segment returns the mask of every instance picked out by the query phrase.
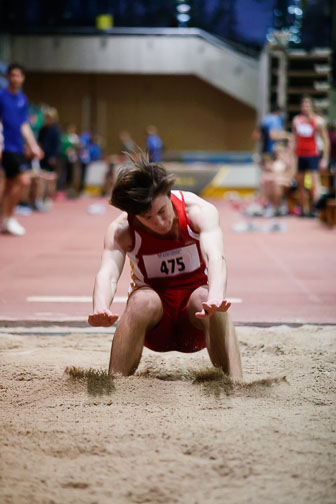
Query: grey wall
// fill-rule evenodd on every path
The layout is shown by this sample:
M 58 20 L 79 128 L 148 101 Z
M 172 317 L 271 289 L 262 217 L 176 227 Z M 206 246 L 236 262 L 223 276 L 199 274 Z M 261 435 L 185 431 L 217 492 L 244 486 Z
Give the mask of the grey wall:
M 89 73 L 177 75 L 194 75 L 247 105 L 256 108 L 258 99 L 258 61 L 250 57 L 242 55 L 229 47 L 215 45 L 197 36 L 182 37 L 176 36 L 136 36 L 107 36 L 18 36 L 13 38 L 11 47 L 13 59 L 24 63 L 29 71 L 40 72 L 78 72 Z
M 7 35 L 1 35 L 0 33 L 0 61 L 5 62 L 3 63 L 8 63 L 10 62 L 12 58 L 11 51 L 11 37 Z

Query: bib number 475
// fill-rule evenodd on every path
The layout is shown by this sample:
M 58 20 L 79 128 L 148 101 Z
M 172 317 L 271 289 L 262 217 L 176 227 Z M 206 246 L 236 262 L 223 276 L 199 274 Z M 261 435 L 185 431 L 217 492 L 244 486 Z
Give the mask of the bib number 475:
M 165 273 L 167 275 L 172 274 L 176 271 L 181 272 L 185 270 L 185 265 L 182 257 L 177 257 L 177 258 L 165 260 L 162 261 L 160 269 L 161 273 Z

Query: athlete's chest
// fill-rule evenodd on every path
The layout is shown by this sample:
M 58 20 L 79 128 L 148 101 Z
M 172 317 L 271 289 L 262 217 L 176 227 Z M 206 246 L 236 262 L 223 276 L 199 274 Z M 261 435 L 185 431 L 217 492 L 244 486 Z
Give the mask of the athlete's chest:
M 306 118 L 304 117 L 299 117 L 296 123 L 296 131 L 298 136 L 305 138 L 312 137 L 315 135 L 316 129 L 316 124 L 315 120 Z
M 5 98 L 2 103 L 2 114 L 3 120 L 13 120 L 17 113 L 21 113 L 24 112 L 26 105 L 25 99 L 23 95 L 12 95 L 8 94 Z
M 181 274 L 190 273 L 198 269 L 201 264 L 199 246 L 194 240 L 180 241 L 168 241 L 161 240 L 161 242 L 153 244 L 147 244 L 142 247 L 140 246 L 136 256 L 142 265 L 145 273 L 148 278 L 164 278 L 176 276 Z

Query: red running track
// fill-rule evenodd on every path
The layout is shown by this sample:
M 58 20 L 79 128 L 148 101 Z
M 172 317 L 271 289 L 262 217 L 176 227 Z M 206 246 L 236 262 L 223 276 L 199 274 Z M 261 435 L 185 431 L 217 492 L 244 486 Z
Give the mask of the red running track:
M 234 303 L 230 310 L 235 323 L 336 323 L 336 230 L 329 229 L 317 219 L 301 219 L 297 217 L 282 217 L 281 221 L 287 225 L 287 233 L 270 233 L 256 232 L 234 233 L 231 226 L 245 218 L 223 199 L 212 199 L 220 212 L 229 272 L 228 297 L 241 299 L 241 303 Z M 105 199 L 89 198 L 56 202 L 53 212 L 46 214 L 35 213 L 30 217 L 17 217 L 26 228 L 27 234 L 20 238 L 0 234 L 0 320 L 3 326 L 7 322 L 18 323 L 26 321 L 84 321 L 91 308 L 90 302 L 30 302 L 26 299 L 32 296 L 91 296 L 95 274 L 99 266 L 105 228 L 118 212 L 109 205 Z M 127 296 L 129 270 L 127 266 L 120 281 L 117 296 Z M 93 204 L 103 205 L 105 212 L 102 216 L 89 214 L 88 207 Z M 270 221 L 261 218 L 252 220 L 262 227 Z M 122 313 L 125 305 L 119 303 L 114 307 L 117 313 Z

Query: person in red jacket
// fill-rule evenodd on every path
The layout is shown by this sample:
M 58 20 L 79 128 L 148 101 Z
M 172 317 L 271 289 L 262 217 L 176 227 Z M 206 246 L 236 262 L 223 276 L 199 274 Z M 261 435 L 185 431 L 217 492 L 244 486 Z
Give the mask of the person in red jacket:
M 191 192 L 171 191 L 175 179 L 174 175 L 168 174 L 162 164 L 149 162 L 145 155 L 130 157 L 129 163 L 121 167 L 116 175 L 112 192 L 111 204 L 124 212 L 113 221 L 107 229 L 101 266 L 96 277 L 93 296 L 93 311 L 87 319 L 92 326 L 112 326 L 119 316 L 110 309 L 127 254 L 131 264 L 131 280 L 127 307 L 120 319 L 113 339 L 109 369 L 109 373 L 133 374 L 141 359 L 143 345 L 157 352 L 171 351 L 196 352 L 206 347 L 213 365 L 220 368 L 230 376 L 238 378 L 242 376 L 239 346 L 234 327 L 229 313 L 230 303 L 225 298 L 227 274 L 223 248 L 223 239 L 217 208 Z
M 295 150 L 298 162 L 297 166 L 298 168 L 297 178 L 298 188 L 298 196 L 301 207 L 302 214 L 304 214 L 305 196 L 305 189 L 304 185 L 305 173 L 309 172 L 311 176 L 313 193 L 313 200 L 315 204 L 318 200 L 321 193 L 319 177 L 319 170 L 326 170 L 328 166 L 330 145 L 328 133 L 324 119 L 320 116 L 314 113 L 312 101 L 310 97 L 303 97 L 301 104 L 301 113 L 293 118 L 293 131 L 295 139 Z M 320 156 L 317 137 L 319 136 L 323 143 L 323 147 L 322 156 Z

